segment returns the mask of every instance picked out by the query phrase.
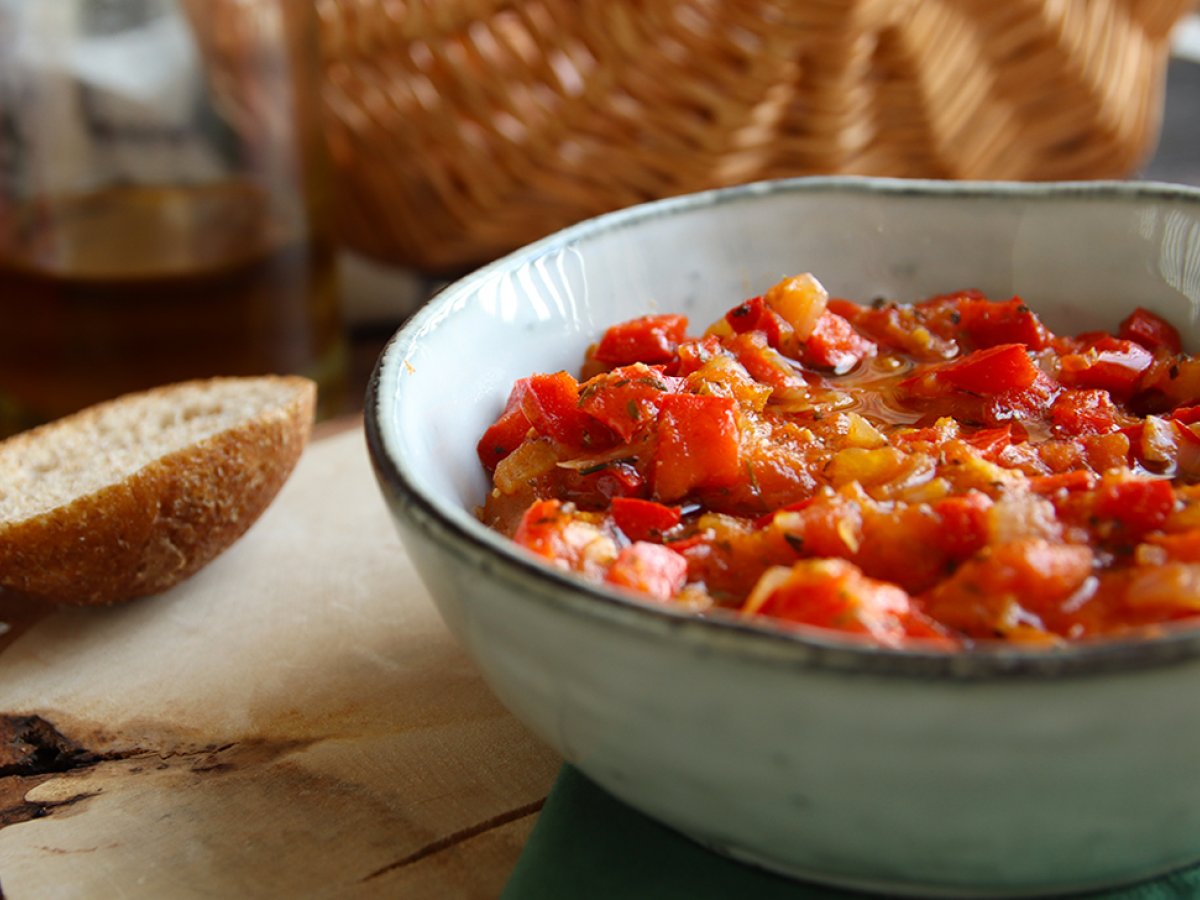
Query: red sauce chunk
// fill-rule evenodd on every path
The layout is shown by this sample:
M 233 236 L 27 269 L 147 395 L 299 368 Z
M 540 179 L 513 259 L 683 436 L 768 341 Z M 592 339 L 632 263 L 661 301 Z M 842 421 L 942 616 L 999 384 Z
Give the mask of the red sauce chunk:
M 719 608 L 786 628 L 832 629 L 889 647 L 918 641 L 953 650 L 989 640 L 1048 646 L 1099 636 L 1146 634 L 1166 623 L 1200 616 L 1200 360 L 1184 353 L 1175 327 L 1138 306 L 1110 333 L 1055 335 L 1020 298 L 991 299 L 971 289 L 907 304 L 831 299 L 816 278 L 804 273 L 737 304 L 696 337 L 682 315 L 647 316 L 612 326 L 588 352 L 579 373 L 539 373 L 520 379 L 476 450 L 494 485 L 479 518 L 553 566 L 700 616 Z

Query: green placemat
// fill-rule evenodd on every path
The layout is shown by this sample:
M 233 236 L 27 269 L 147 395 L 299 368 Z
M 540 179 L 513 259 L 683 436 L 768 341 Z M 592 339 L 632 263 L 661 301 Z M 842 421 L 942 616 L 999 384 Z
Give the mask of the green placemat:
M 788 880 L 725 858 L 707 850 L 623 804 L 592 783 L 571 766 L 564 766 L 550 793 L 538 821 L 502 896 L 502 900 L 703 900 L 710 898 L 750 897 L 759 900 L 853 900 L 867 895 Z M 1122 890 L 1084 895 L 1091 900 L 1165 900 L 1169 898 L 1200 898 L 1200 866 Z

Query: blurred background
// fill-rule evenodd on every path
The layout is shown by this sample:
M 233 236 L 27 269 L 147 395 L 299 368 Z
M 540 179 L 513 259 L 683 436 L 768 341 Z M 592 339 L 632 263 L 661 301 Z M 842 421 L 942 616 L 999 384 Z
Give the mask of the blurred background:
M 982 0 L 815 3 L 804 0 L 675 0 L 665 3 L 563 0 L 0 0 L 0 308 L 0 433 L 10 433 L 124 390 L 204 375 L 293 370 L 319 379 L 325 417 L 358 410 L 374 359 L 397 326 L 445 281 L 566 225 L 599 213 L 663 196 L 766 178 L 818 174 L 1007 180 L 1152 179 L 1200 185 L 1200 21 L 1194 0 L 1072 0 L 1003 4 Z
M 965 4 L 961 19 L 940 24 L 956 38 L 965 38 L 970 57 L 961 65 L 981 71 L 998 98 L 990 102 L 985 88 L 960 111 L 962 126 L 946 117 L 941 165 L 935 163 L 930 121 L 936 115 L 905 89 L 897 48 L 884 53 L 879 44 L 897 38 L 857 38 L 888 63 L 886 72 L 871 66 L 856 73 L 841 70 L 827 78 L 857 85 L 860 109 L 830 88 L 828 129 L 856 133 L 859 144 L 871 144 L 864 135 L 874 128 L 876 149 L 858 161 L 834 156 L 840 138 L 824 149 L 817 137 L 781 136 L 780 114 L 754 130 L 770 93 L 791 95 L 793 103 L 804 91 L 798 71 L 791 71 L 791 82 L 736 94 L 725 102 L 715 95 L 721 75 L 708 65 L 693 73 L 699 83 L 679 90 L 699 95 L 692 112 L 702 123 L 721 118 L 750 121 L 748 136 L 719 144 L 698 125 L 691 136 L 707 150 L 710 169 L 688 187 L 737 180 L 739 155 L 729 145 L 767 144 L 780 159 L 764 175 L 836 172 L 1033 180 L 1110 178 L 1167 181 L 1200 186 L 1200 11 L 1190 4 L 1141 4 L 1141 13 L 1156 19 L 1163 40 L 1135 27 L 1114 11 L 1136 7 L 1136 0 L 1124 4 L 1090 4 L 1104 22 L 1061 22 L 1058 31 L 1029 16 L 1032 5 Z M 394 268 L 353 249 L 344 254 L 348 319 L 356 347 L 355 380 L 361 380 L 394 327 L 396 316 L 417 307 L 443 281 L 434 262 L 463 263 L 451 244 L 428 236 L 396 253 L 415 254 L 426 270 Z M 985 144 L 973 160 L 952 150 L 958 129 L 983 127 Z M 1023 154 L 1008 162 L 1014 146 L 1026 143 L 1031 132 L 1051 132 L 1039 157 Z M 666 145 L 668 136 L 643 134 L 632 140 L 627 154 L 646 160 L 655 137 Z M 676 186 L 697 162 L 664 162 L 664 185 Z M 929 56 L 939 56 L 936 21 L 909 40 L 929 40 Z M 947 104 L 955 104 L 972 85 L 946 87 Z M 921 54 L 910 53 L 910 85 L 917 85 Z M 599 179 L 614 166 L 600 161 L 586 179 Z M 1066 83 L 1090 77 L 1091 92 L 1069 89 Z M 533 239 L 540 229 L 514 227 L 514 238 Z M 798 145 L 790 159 L 773 145 L 786 140 Z M 977 44 L 986 36 L 1001 47 L 982 55 Z M 925 79 L 939 85 L 936 60 L 929 60 Z M 552 208 L 545 216 L 564 223 L 572 214 Z M 735 161 L 722 170 L 718 158 L 723 147 Z M 432 241 L 431 259 L 421 260 L 419 248 Z M 897 4 L 889 13 L 895 21 L 910 4 Z M 502 193 L 475 203 L 505 203 Z M 620 200 L 647 199 L 632 193 L 619 193 Z M 622 183 L 636 180 L 636 175 L 614 174 Z M 972 26 L 965 24 L 970 9 L 979 17 Z M 659 132 L 670 131 L 670 122 L 655 122 Z M 650 86 L 628 77 L 665 103 Z M 802 108 L 798 118 L 814 115 L 815 108 Z M 1088 4 L 1058 5 L 1079 12 Z M 805 145 L 816 157 L 798 158 Z M 751 98 L 734 110 L 738 96 Z M 593 198 L 595 213 L 605 200 Z M 875 124 L 864 124 L 874 109 Z M 891 156 L 880 145 L 895 145 Z M 575 199 L 582 188 L 565 192 Z

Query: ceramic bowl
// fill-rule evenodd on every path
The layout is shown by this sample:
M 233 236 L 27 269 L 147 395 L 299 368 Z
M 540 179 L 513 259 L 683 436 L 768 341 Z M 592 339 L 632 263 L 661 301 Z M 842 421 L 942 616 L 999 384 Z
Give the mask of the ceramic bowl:
M 1096 643 L 1042 651 L 1001 648 L 953 653 L 878 648 L 819 633 L 789 634 L 735 620 L 693 618 L 607 591 L 537 563 L 472 517 L 489 486 L 473 449 L 517 378 L 536 371 L 577 370 L 585 349 L 608 325 L 652 311 L 684 312 L 699 327 L 788 274 L 812 270 L 836 296 L 909 300 L 971 286 L 998 298 L 1018 294 L 1059 331 L 1111 328 L 1137 303 L 1163 314 L 1191 336 L 1200 302 L 1200 191 L 1159 185 L 1093 183 L 1032 186 L 849 179 L 802 179 L 753 185 L 657 202 L 588 221 L 521 250 L 451 285 L 401 329 L 381 356 L 368 399 L 366 431 L 378 478 L 405 544 L 444 618 L 501 700 L 544 740 L 613 795 L 713 849 L 793 876 L 846 886 L 925 896 L 1005 896 L 1076 891 L 1130 882 L 1200 860 L 1200 631 L 1183 629 L 1152 640 Z

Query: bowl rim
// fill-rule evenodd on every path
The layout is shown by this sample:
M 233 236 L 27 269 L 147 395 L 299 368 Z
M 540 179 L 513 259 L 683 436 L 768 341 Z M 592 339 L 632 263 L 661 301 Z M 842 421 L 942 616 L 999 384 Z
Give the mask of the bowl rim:
M 545 565 L 459 507 L 425 492 L 390 444 L 383 401 L 399 391 L 397 373 L 406 365 L 417 342 L 448 319 L 455 302 L 495 275 L 582 240 L 664 216 L 779 193 L 835 193 L 957 199 L 1026 199 L 1038 202 L 1091 197 L 1119 201 L 1181 201 L 1194 205 L 1200 219 L 1200 188 L 1161 182 L 1108 181 L 1058 182 L 951 181 L 850 176 L 805 176 L 754 182 L 649 201 L 584 220 L 509 253 L 445 285 L 394 332 L 379 355 L 366 390 L 364 428 L 369 454 L 380 486 L 395 515 L 402 515 L 440 546 L 488 576 L 520 587 L 525 598 L 580 614 L 599 625 L 690 643 L 705 650 L 726 653 L 760 664 L 963 681 L 1080 677 L 1184 664 L 1200 657 L 1200 626 L 1164 625 L 1151 635 L 1088 639 L 1040 649 L 995 642 L 952 651 L 915 642 L 899 647 L 885 647 L 865 639 L 817 628 L 784 627 L 720 611 L 703 616 L 669 608 Z

